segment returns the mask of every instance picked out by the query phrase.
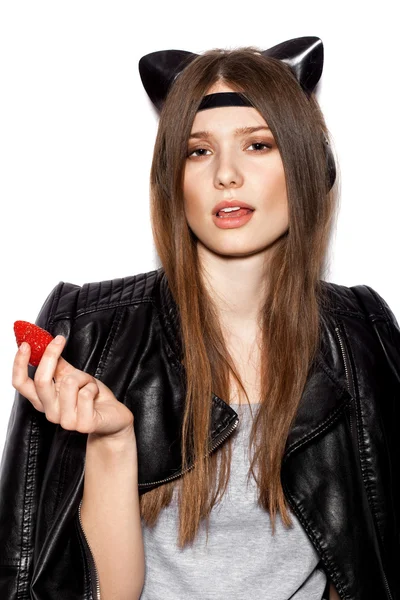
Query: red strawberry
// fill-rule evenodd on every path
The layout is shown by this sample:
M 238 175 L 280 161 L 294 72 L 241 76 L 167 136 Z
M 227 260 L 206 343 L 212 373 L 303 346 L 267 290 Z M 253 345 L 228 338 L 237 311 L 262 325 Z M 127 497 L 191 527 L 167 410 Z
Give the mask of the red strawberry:
M 16 321 L 14 324 L 14 330 L 18 347 L 20 346 L 22 342 L 27 342 L 31 347 L 31 354 L 29 362 L 32 366 L 36 366 L 37 367 L 48 344 L 52 341 L 53 337 L 50 333 L 34 324 L 24 321 Z

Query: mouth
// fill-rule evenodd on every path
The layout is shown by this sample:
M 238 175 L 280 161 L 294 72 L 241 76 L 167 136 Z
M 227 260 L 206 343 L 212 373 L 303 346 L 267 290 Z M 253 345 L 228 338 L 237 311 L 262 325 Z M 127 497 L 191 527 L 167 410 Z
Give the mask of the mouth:
M 238 210 L 225 212 L 221 211 L 218 212 L 213 215 L 213 219 L 215 224 L 218 228 L 226 229 L 230 229 L 240 227 L 245 224 L 251 219 L 253 214 L 256 210 L 252 209 L 241 208 Z
M 240 216 L 248 213 L 239 212 L 242 211 L 254 211 L 254 207 L 244 202 L 237 199 L 232 198 L 228 200 L 230 201 L 225 200 L 220 202 L 214 206 L 212 213 L 213 216 L 216 215 L 219 217 L 223 217 L 226 215 L 230 216 L 231 214 L 236 213 Z
M 249 209 L 240 207 L 240 208 L 233 209 L 227 210 L 221 210 L 216 213 L 216 217 L 219 218 L 238 218 L 246 215 L 250 213 L 254 212 L 254 209 Z

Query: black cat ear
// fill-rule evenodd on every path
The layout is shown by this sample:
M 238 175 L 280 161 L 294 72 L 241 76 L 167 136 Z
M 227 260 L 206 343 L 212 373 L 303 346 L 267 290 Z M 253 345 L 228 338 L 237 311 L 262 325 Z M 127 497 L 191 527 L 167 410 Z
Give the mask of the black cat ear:
M 324 135 L 325 150 L 326 156 L 327 171 L 328 181 L 328 192 L 332 188 L 335 182 L 336 178 L 336 166 L 334 156 L 328 140 Z
M 314 90 L 322 74 L 324 55 L 322 40 L 317 37 L 308 36 L 306 37 L 295 38 L 281 43 L 269 49 L 262 52 L 261 54 L 267 57 L 272 57 L 280 60 L 290 66 L 304 91 L 309 94 Z
M 289 65 L 306 93 L 312 93 L 322 74 L 324 53 L 322 41 L 316 37 L 309 36 L 288 40 L 262 52 L 263 56 L 269 56 L 281 60 Z M 171 85 L 178 74 L 199 55 L 187 51 L 179 50 L 164 50 L 151 53 L 142 57 L 139 62 L 139 71 L 143 85 L 151 100 L 158 110 L 161 109 Z
M 165 50 L 151 53 L 142 57 L 139 62 L 139 72 L 144 87 L 148 95 L 156 108 L 160 111 L 163 105 L 169 89 L 172 83 L 179 73 L 191 62 L 199 55 L 193 53 L 181 50 Z

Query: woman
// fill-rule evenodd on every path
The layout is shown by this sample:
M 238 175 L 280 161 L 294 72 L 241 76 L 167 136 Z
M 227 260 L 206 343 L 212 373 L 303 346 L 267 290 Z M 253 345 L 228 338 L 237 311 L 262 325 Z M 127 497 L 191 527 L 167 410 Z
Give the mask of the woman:
M 230 51 L 213 51 L 197 56 L 172 51 L 145 57 L 140 68 L 147 92 L 161 112 L 151 174 L 153 233 L 162 268 L 120 280 L 76 286 L 62 282 L 49 294 L 37 322 L 57 337 L 48 347 L 35 373 L 28 371 L 30 348 L 21 346 L 15 358 L 12 381 L 17 392 L 2 464 L 0 531 L 4 544 L 0 590 L 6 597 L 109 598 L 296 598 L 391 599 L 399 597 L 398 451 L 394 433 L 399 387 L 393 369 L 400 364 L 398 324 L 386 303 L 372 290 L 372 301 L 361 286 L 353 290 L 321 280 L 334 210 L 334 161 L 326 139 L 326 128 L 313 92 L 322 70 L 322 44 L 317 38 L 299 38 L 262 53 L 253 48 Z M 381 343 L 356 296 L 362 294 L 375 323 Z

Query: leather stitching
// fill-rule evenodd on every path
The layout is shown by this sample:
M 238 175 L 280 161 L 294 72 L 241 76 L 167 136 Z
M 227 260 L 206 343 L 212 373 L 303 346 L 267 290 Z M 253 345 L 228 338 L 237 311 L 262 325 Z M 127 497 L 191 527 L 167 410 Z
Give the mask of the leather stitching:
M 347 348 L 350 358 L 352 372 L 356 395 L 356 401 L 354 404 L 354 409 L 358 444 L 358 448 L 355 448 L 356 455 L 359 454 L 359 459 L 362 479 L 365 492 L 373 523 L 374 532 L 379 543 L 384 547 L 384 543 L 377 525 L 378 522 L 376 500 L 376 495 L 374 492 L 374 487 L 369 477 L 368 460 L 366 454 L 366 444 L 365 433 L 366 427 L 363 421 L 362 411 L 358 387 L 354 365 L 354 359 L 351 347 L 348 341 L 348 334 L 344 323 L 342 323 Z M 383 564 L 379 566 L 383 570 Z
M 100 379 L 101 379 L 103 373 L 106 366 L 113 343 L 116 335 L 121 323 L 124 310 L 118 309 L 114 317 L 107 340 L 106 341 L 98 364 L 96 370 L 94 377 Z
M 65 474 L 67 470 L 67 466 L 69 459 L 70 454 L 71 436 L 72 432 L 69 430 L 67 437 L 63 450 L 63 454 L 60 462 L 61 464 L 59 472 L 60 472 L 60 477 L 59 484 L 57 488 L 56 500 L 54 509 L 53 514 L 53 520 L 56 513 L 61 499 L 62 499 L 65 480 Z
M 122 282 L 120 295 L 119 300 L 119 302 L 122 302 L 123 294 L 124 296 L 125 286 L 125 279 L 123 279 Z M 136 286 L 134 282 L 132 293 L 133 293 L 136 288 Z M 136 280 L 135 281 L 136 283 Z
M 24 500 L 22 516 L 21 539 L 21 553 L 18 567 L 17 590 L 17 598 L 20 599 L 26 598 L 29 570 L 29 559 L 30 525 L 32 516 L 33 493 L 35 476 L 37 464 L 36 455 L 38 444 L 32 444 L 35 436 L 34 430 L 35 420 L 35 415 L 33 415 L 31 420 L 28 446 L 29 450 L 26 463 L 26 472 L 24 490 Z
M 283 461 L 286 462 L 290 455 L 296 450 L 328 429 L 341 413 L 344 412 L 347 407 L 352 401 L 352 397 L 350 396 L 345 403 L 341 405 L 335 410 L 330 415 L 326 420 L 311 433 L 305 435 L 299 440 L 287 448 Z M 343 391 L 342 398 L 345 394 Z
M 101 296 L 102 289 L 103 285 L 101 281 L 100 280 L 98 287 L 97 294 L 97 298 L 96 305 L 99 305 Z
M 34 414 L 31 419 L 26 467 L 26 475 L 24 489 L 24 499 L 22 513 L 21 548 L 21 553 L 18 567 L 17 590 L 17 598 L 21 600 L 27 598 L 29 579 L 29 574 L 32 563 L 33 552 L 29 545 L 31 533 L 32 509 L 34 501 L 35 487 L 35 481 L 37 469 L 37 455 L 39 444 L 39 428 L 37 422 L 37 418 Z M 53 321 L 53 315 L 65 283 L 60 282 L 56 288 L 50 306 L 45 328 L 49 330 Z
M 352 600 L 351 597 L 347 593 L 346 589 L 341 585 L 338 572 L 331 560 L 326 549 L 323 544 L 323 540 L 321 537 L 309 523 L 303 512 L 301 505 L 296 504 L 294 498 L 284 485 L 286 496 L 291 499 L 292 505 L 292 509 L 297 515 L 302 525 L 309 536 L 313 541 L 313 543 L 317 550 L 321 558 L 323 557 L 325 563 L 330 569 L 335 576 L 332 580 L 340 596 L 341 600 Z

